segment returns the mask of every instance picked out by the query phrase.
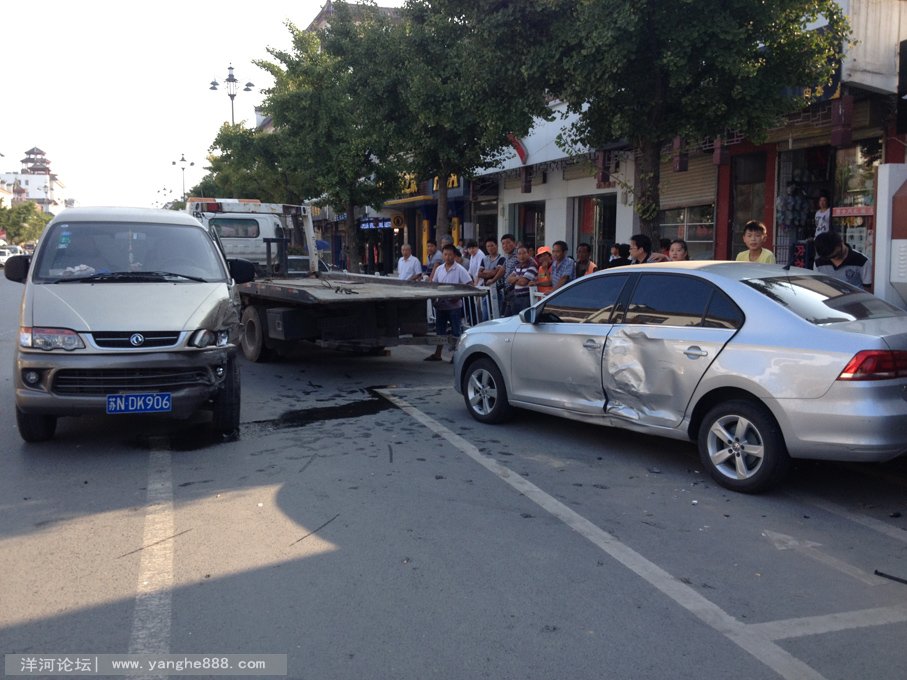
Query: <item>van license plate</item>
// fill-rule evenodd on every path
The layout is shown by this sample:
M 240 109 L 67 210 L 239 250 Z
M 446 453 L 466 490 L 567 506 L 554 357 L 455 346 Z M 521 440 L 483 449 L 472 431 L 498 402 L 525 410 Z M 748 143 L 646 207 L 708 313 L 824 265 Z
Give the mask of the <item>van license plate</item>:
M 172 397 L 170 393 L 148 393 L 144 394 L 122 394 L 108 395 L 106 403 L 106 414 L 139 413 L 151 413 L 170 412 L 172 408 Z

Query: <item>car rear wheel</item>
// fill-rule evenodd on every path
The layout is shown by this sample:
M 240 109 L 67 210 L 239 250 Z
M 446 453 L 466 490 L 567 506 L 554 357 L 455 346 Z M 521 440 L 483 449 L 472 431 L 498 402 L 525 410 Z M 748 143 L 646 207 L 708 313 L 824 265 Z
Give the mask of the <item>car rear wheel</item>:
M 216 432 L 223 435 L 230 436 L 238 432 L 240 421 L 241 387 L 239 367 L 235 358 L 231 357 L 227 363 L 225 379 L 222 387 L 213 399 L 212 404 L 213 417 L 212 426 Z
M 470 365 L 464 377 L 463 390 L 464 398 L 467 409 L 472 416 L 477 420 L 484 423 L 500 423 L 512 416 L 513 408 L 508 402 L 506 389 L 503 378 L 496 364 L 489 359 L 479 359 Z
M 251 304 L 242 313 L 242 331 L 240 344 L 244 355 L 250 362 L 263 362 L 271 358 L 271 350 L 266 346 L 267 328 L 264 310 Z
M 754 493 L 763 491 L 779 481 L 788 472 L 790 461 L 780 428 L 770 412 L 761 404 L 748 400 L 731 400 L 714 407 L 707 413 L 699 428 L 698 444 L 701 461 L 715 481 L 726 488 L 739 492 Z
M 17 424 L 20 435 L 24 441 L 31 443 L 42 442 L 50 439 L 54 436 L 57 422 L 57 417 L 49 415 L 24 413 L 17 408 L 16 412 Z

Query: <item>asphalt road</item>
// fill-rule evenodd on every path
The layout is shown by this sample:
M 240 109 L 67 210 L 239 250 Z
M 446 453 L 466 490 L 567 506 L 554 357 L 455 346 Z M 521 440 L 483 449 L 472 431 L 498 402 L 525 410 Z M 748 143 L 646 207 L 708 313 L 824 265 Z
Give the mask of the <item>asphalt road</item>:
M 756 497 L 723 491 L 701 473 L 693 446 L 526 413 L 503 426 L 484 426 L 469 418 L 451 384 L 451 365 L 423 362 L 425 348 L 399 348 L 382 358 L 313 351 L 274 364 L 243 364 L 243 427 L 237 441 L 214 441 L 201 418 L 185 423 L 120 416 L 62 420 L 52 443 L 26 446 L 17 436 L 10 383 L 20 287 L 2 279 L 0 285 L 0 651 L 7 654 L 198 653 L 286 653 L 289 677 L 310 679 L 555 678 L 902 680 L 907 666 L 907 584 L 874 572 L 907 579 L 907 460 L 881 465 L 799 464 L 783 489 Z

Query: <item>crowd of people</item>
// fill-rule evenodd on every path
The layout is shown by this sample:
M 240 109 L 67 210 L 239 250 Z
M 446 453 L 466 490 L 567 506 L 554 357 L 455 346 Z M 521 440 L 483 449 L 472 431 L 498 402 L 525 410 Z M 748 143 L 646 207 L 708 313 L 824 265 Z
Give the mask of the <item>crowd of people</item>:
M 487 238 L 481 246 L 476 240 L 461 241 L 456 246 L 449 236 L 442 238 L 441 247 L 433 239 L 427 242 L 425 264 L 415 257 L 409 244 L 402 245 L 397 271 L 400 279 L 471 285 L 492 290 L 500 317 L 516 315 L 532 304 L 532 291 L 544 296 L 574 280 L 605 268 L 645 263 L 690 260 L 689 247 L 684 239 L 660 239 L 656 246 L 646 234 L 634 234 L 627 243 L 613 244 L 608 261 L 600 266 L 591 259 L 592 249 L 589 243 L 579 243 L 574 257 L 570 257 L 568 244 L 562 240 L 536 248 L 518 241 L 513 234 L 504 234 L 501 239 Z M 867 257 L 847 246 L 837 231 L 826 229 L 816 234 L 814 241 L 816 270 L 858 286 L 868 286 L 871 282 L 871 266 Z M 479 307 L 473 300 L 466 309 L 462 299 L 437 300 L 434 307 L 437 334 L 460 336 L 465 313 L 471 325 L 493 316 L 486 303 Z M 736 257 L 736 261 L 775 264 L 775 255 L 764 245 L 767 235 L 766 226 L 757 220 L 745 223 L 742 238 L 745 248 Z M 443 345 L 438 345 L 435 352 L 425 360 L 441 362 Z

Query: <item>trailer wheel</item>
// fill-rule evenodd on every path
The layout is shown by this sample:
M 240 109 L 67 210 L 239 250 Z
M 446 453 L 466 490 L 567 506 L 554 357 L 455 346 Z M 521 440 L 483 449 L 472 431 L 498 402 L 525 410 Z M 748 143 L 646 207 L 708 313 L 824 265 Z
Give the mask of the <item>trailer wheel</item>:
M 251 362 L 263 362 L 268 360 L 273 352 L 266 346 L 267 328 L 264 310 L 251 304 L 244 311 L 242 315 L 242 325 L 241 346 L 244 356 Z

